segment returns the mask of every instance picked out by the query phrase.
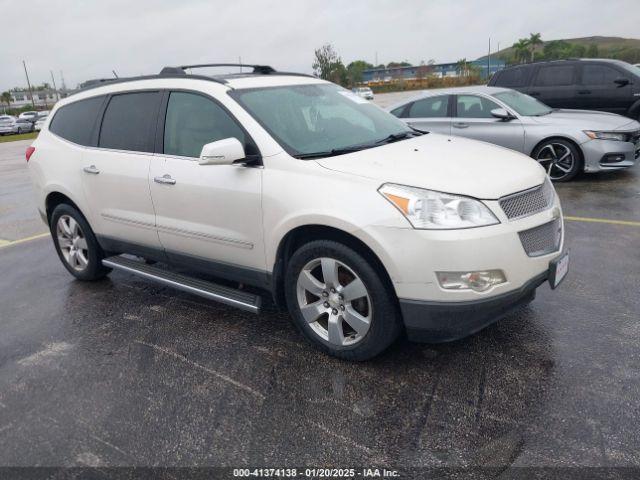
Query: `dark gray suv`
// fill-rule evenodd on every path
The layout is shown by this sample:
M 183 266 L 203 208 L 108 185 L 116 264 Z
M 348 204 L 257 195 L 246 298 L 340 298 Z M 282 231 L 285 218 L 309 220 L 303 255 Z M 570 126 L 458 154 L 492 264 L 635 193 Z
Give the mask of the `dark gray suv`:
M 640 120 L 640 69 L 623 61 L 602 59 L 575 59 L 543 62 L 508 67 L 496 73 L 487 84 L 494 86 L 511 88 L 531 96 L 554 108 L 594 110 L 604 111 L 623 115 Z

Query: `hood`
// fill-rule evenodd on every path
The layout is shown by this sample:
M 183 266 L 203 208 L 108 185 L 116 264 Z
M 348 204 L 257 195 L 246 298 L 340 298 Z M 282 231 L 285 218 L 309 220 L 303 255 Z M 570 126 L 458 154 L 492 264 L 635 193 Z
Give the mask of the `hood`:
M 316 160 L 321 166 L 332 170 L 377 180 L 381 183 L 394 183 L 485 199 L 496 199 L 505 195 L 531 188 L 541 184 L 545 177 L 544 169 L 534 160 L 517 152 L 483 142 L 435 134 L 427 134 L 422 136 L 348 154 Z
M 546 115 L 535 117 L 528 117 L 537 123 L 548 125 L 569 125 L 573 127 L 581 129 L 610 131 L 619 129 L 624 130 L 631 130 L 640 127 L 635 121 L 623 116 L 611 113 L 585 110 L 558 109 Z

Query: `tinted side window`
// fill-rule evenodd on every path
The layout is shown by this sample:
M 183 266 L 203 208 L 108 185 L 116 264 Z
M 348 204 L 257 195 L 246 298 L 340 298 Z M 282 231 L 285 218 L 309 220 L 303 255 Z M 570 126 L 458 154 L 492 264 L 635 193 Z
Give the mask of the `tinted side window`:
M 411 118 L 447 117 L 448 96 L 438 96 L 436 97 L 430 97 L 415 101 L 411 106 L 407 115 Z
M 572 85 L 574 81 L 574 75 L 575 67 L 571 65 L 556 65 L 552 66 L 545 66 L 541 67 L 536 77 L 535 84 L 537 86 L 565 86 Z
M 520 67 L 516 68 L 512 68 L 504 70 L 500 72 L 494 84 L 498 86 L 509 87 L 522 87 L 526 86 L 526 82 L 528 74 L 528 71 L 526 67 Z
M 483 97 L 472 95 L 457 95 L 457 117 L 468 118 L 494 118 L 491 114 L 491 110 L 501 108 L 499 105 Z
M 142 152 L 153 152 L 152 138 L 157 118 L 157 109 L 160 96 L 159 92 L 138 92 L 116 95 L 111 98 L 105 112 L 100 133 L 99 147 Z
M 86 146 L 90 145 L 91 137 L 100 109 L 105 97 L 101 96 L 79 101 L 67 105 L 60 108 L 56 113 L 50 124 L 49 130 L 59 136 L 77 144 Z
M 192 157 L 199 157 L 203 146 L 208 143 L 231 137 L 237 138 L 246 147 L 246 139 L 243 131 L 224 109 L 211 100 L 201 95 L 182 92 L 174 92 L 170 94 L 167 108 L 164 135 L 164 154 Z
M 616 70 L 605 65 L 591 64 L 585 64 L 583 67 L 582 80 L 582 84 L 587 85 L 609 85 L 614 87 L 614 80 L 624 76 Z

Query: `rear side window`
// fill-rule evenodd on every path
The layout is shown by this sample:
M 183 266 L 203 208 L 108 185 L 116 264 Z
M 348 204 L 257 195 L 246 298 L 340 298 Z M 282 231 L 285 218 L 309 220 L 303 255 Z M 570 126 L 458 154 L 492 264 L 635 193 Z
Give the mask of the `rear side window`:
M 97 119 L 100 109 L 105 99 L 104 95 L 75 102 L 61 107 L 56 113 L 48 129 L 55 134 L 67 140 L 80 145 L 87 146 L 91 144 L 91 138 Z
M 496 79 L 497 80 L 493 83 L 497 86 L 510 87 L 522 87 L 526 86 L 527 77 L 528 71 L 526 67 L 520 67 L 516 68 L 512 68 L 501 71 Z
M 237 138 L 244 146 L 247 151 L 246 140 L 244 132 L 225 110 L 213 101 L 201 95 L 182 92 L 172 92 L 169 98 L 166 115 L 164 135 L 164 154 L 191 157 L 199 157 L 203 146 L 208 143 L 232 137 Z
M 571 65 L 554 65 L 552 66 L 545 66 L 541 67 L 536 77 L 535 84 L 537 86 L 568 86 L 574 84 L 574 75 L 575 67 Z
M 616 70 L 605 65 L 591 64 L 585 64 L 583 67 L 582 80 L 582 84 L 587 85 L 608 85 L 614 87 L 614 80 L 623 76 Z
M 439 96 L 435 97 L 430 97 L 415 101 L 411 106 L 407 115 L 411 118 L 447 117 L 448 101 L 449 96 Z
M 137 92 L 116 95 L 111 98 L 105 112 L 102 122 L 98 147 L 141 152 L 153 152 L 153 139 L 157 117 L 157 113 L 160 96 L 159 92 Z

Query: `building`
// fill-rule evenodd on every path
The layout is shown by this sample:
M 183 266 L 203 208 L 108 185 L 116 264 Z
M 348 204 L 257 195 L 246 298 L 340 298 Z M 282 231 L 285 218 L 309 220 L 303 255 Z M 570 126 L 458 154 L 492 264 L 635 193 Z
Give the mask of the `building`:
M 66 92 L 61 92 L 51 89 L 46 89 L 42 90 L 33 90 L 33 99 L 36 107 L 51 107 L 56 103 L 58 99 L 66 96 Z M 9 92 L 11 96 L 11 108 L 20 108 L 28 105 L 32 105 L 31 96 L 28 90 L 13 90 Z
M 432 76 L 441 77 L 457 77 L 463 74 L 460 69 L 458 62 L 427 65 L 398 67 L 363 70 L 363 83 L 391 81 L 401 79 L 415 79 L 421 77 Z M 478 71 L 481 78 L 485 79 L 499 70 L 505 67 L 506 63 L 502 60 L 492 58 L 487 66 L 487 60 L 476 60 L 467 62 L 471 69 Z

